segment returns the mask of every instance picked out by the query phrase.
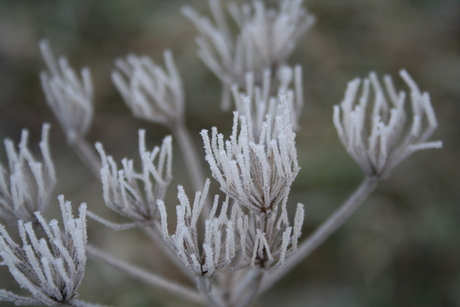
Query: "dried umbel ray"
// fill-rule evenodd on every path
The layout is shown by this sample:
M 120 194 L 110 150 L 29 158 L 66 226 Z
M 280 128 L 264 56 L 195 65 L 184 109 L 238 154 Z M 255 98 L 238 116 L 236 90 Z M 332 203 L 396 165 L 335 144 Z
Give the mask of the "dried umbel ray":
M 238 33 L 233 33 L 230 26 L 225 17 L 225 13 L 219 0 L 209 0 L 212 18 L 201 16 L 191 7 L 184 7 L 183 14 L 192 21 L 199 33 L 197 40 L 199 47 L 199 55 L 205 64 L 220 80 L 223 86 L 223 92 L 222 107 L 227 110 L 230 106 L 230 88 L 234 85 L 245 88 L 245 75 L 249 72 L 253 74 L 256 84 L 261 85 L 264 73 L 267 69 L 275 76 L 293 51 L 302 35 L 311 27 L 315 20 L 314 16 L 303 7 L 302 0 L 293 0 L 281 1 L 278 8 L 268 8 L 263 1 L 255 1 L 251 4 L 238 5 L 232 2 L 227 8 L 238 28 Z
M 334 116 L 333 121 L 341 141 L 349 153 L 367 176 L 372 177 L 386 177 L 392 169 L 411 154 L 419 150 L 431 148 L 442 148 L 442 141 L 428 141 L 437 126 L 437 121 L 427 92 L 421 92 L 416 84 L 405 70 L 401 70 L 400 74 L 410 90 L 411 115 L 406 114 L 406 100 L 407 94 L 403 91 L 397 92 L 390 76 L 385 76 L 385 89 L 381 84 L 375 73 L 371 73 L 363 82 L 359 79 L 355 79 L 348 84 L 344 99 L 341 104 L 334 107 Z M 361 95 L 357 94 L 362 82 Z M 373 105 L 369 102 L 373 100 Z
M 94 112 L 93 95 L 93 88 L 90 70 L 86 67 L 82 69 L 79 76 L 69 64 L 65 57 L 61 57 L 56 60 L 47 42 L 48 41 L 42 40 L 39 46 L 48 69 L 48 71 L 43 71 L 40 76 L 43 90 L 48 104 L 58 120 L 67 137 L 69 144 L 76 142 L 86 135 L 92 122 Z
M 35 226 L 30 222 L 25 223 L 21 220 L 18 221 L 19 233 L 22 242 L 22 246 L 14 242 L 3 225 L 0 224 L 0 253 L 4 265 L 8 266 L 10 272 L 21 287 L 29 291 L 34 297 L 23 297 L 4 290 L 0 290 L 0 300 L 13 301 L 18 305 L 33 305 L 44 304 L 50 306 L 93 306 L 93 305 L 77 300 L 79 287 L 83 278 L 86 262 L 86 246 L 87 242 L 86 223 L 86 204 L 82 204 L 79 209 L 79 217 L 75 218 L 72 213 L 70 202 L 64 200 L 62 194 L 59 199 L 63 219 L 64 231 L 60 229 L 56 220 L 52 220 L 48 223 L 39 212 L 35 213 L 39 226 Z
M 42 131 L 42 139 L 39 145 L 43 158 L 43 162 L 41 162 L 34 157 L 28 147 L 28 130 L 22 130 L 21 140 L 18 146 L 19 151 L 16 150 L 12 141 L 8 139 L 4 141 L 8 160 L 9 171 L 0 163 L 0 220 L 6 221 L 9 224 L 16 224 L 18 219 L 25 222 L 36 221 L 34 211 L 43 211 L 48 204 L 52 192 L 56 184 L 56 178 L 54 166 L 51 157 L 48 140 L 50 125 L 44 123 Z

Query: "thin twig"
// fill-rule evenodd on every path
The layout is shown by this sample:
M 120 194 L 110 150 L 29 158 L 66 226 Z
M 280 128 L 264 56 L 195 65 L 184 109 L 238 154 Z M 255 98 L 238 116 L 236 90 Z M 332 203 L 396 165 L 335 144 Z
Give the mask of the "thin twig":
M 67 306 L 76 307 L 108 307 L 108 305 L 95 304 L 84 301 L 78 300 L 74 300 Z M 66 306 L 65 304 L 64 306 Z
M 197 287 L 201 294 L 205 299 L 208 305 L 210 306 L 219 307 L 223 307 L 227 305 L 222 301 L 221 297 L 218 296 L 212 288 L 212 280 L 206 277 L 200 276 L 196 276 L 196 281 Z
M 178 143 L 181 150 L 187 168 L 191 183 L 193 187 L 196 191 L 200 191 L 204 188 L 205 177 L 201 167 L 202 163 L 198 157 L 197 151 L 192 140 L 191 136 L 186 127 L 184 123 L 178 123 L 172 127 L 173 134 Z
M 115 268 L 136 279 L 168 292 L 182 298 L 187 301 L 201 304 L 205 304 L 200 294 L 193 289 L 179 284 L 154 274 L 145 272 L 146 270 L 132 265 L 117 259 L 93 246 L 87 245 L 86 248 L 89 256 L 94 258 Z
M 71 144 L 71 146 L 78 156 L 86 165 L 93 173 L 97 177 L 95 178 L 100 178 L 101 163 L 99 156 L 94 149 L 84 137 L 79 137 Z
M 202 164 L 198 156 L 196 148 L 189 132 L 187 128 L 184 123 L 180 122 L 174 125 L 173 125 L 171 129 L 175 138 L 178 143 L 187 168 L 190 181 L 194 190 L 197 191 L 202 191 L 204 187 L 205 179 L 202 168 Z M 207 201 L 203 207 L 203 211 L 201 215 L 204 219 L 209 215 L 211 208 L 211 204 Z
M 182 273 L 186 276 L 193 282 L 196 280 L 192 272 L 185 267 L 184 263 L 180 260 L 175 252 L 166 244 L 161 235 L 157 231 L 156 225 L 152 225 L 151 227 L 147 227 L 143 228 L 146 233 L 155 245 L 160 247 L 163 252 L 168 258 L 172 262 L 176 265 L 176 267 L 180 269 Z
M 256 269 L 249 271 L 243 279 L 238 285 L 232 297 L 232 306 L 236 306 L 241 307 L 251 306 L 257 298 L 264 272 L 262 269 Z
M 367 177 L 358 188 L 336 212 L 331 216 L 305 241 L 300 245 L 298 250 L 289 258 L 281 268 L 268 275 L 262 285 L 261 293 L 267 290 L 275 283 L 289 272 L 293 268 L 302 261 L 304 260 L 348 219 L 372 192 L 377 186 L 379 182 L 379 178 Z

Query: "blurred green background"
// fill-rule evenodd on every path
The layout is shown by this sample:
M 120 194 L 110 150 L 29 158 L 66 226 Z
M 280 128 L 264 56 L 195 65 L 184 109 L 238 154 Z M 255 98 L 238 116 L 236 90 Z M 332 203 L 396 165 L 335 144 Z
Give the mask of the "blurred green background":
M 362 175 L 339 142 L 332 124 L 332 106 L 341 101 L 347 82 L 357 76 L 364 77 L 372 70 L 380 74 L 390 73 L 401 86 L 396 73 L 402 68 L 407 69 L 423 91 L 429 91 L 440 124 L 432 140 L 443 140 L 445 148 L 418 153 L 398 167 L 348 222 L 309 258 L 260 299 L 255 306 L 402 306 L 460 306 L 460 0 L 311 0 L 304 2 L 317 18 L 315 26 L 304 36 L 288 63 L 302 63 L 304 71 L 305 106 L 297 139 L 301 171 L 293 187 L 290 203 L 303 202 L 306 206 L 305 236 L 339 206 L 360 182 Z M 31 144 L 38 144 L 42 122 L 52 123 L 51 145 L 59 180 L 54 194 L 62 194 L 75 205 L 86 201 L 92 210 L 116 221 L 125 221 L 103 207 L 100 184 L 66 145 L 64 135 L 45 102 L 38 75 L 44 67 L 37 45 L 40 39 L 47 37 L 56 55 L 66 55 L 74 67 L 90 66 L 94 82 L 96 111 L 93 125 L 88 137 L 92 143 L 100 141 L 116 160 L 126 157 L 137 157 L 137 129 L 146 128 L 150 145 L 159 144 L 168 131 L 162 127 L 134 119 L 111 83 L 110 76 L 115 58 L 131 53 L 150 55 L 157 63 L 163 63 L 162 52 L 168 48 L 172 50 L 183 79 L 187 100 L 187 122 L 200 150 L 201 144 L 198 131 L 216 125 L 225 132 L 230 128 L 231 114 L 219 111 L 220 84 L 196 56 L 195 30 L 180 13 L 180 7 L 187 3 L 208 14 L 207 1 L 113 0 L 27 0 L 17 1 L 0 0 L 0 138 L 11 138 L 18 142 L 22 127 L 31 130 Z M 106 266 L 89 260 L 85 278 L 80 289 L 81 298 L 88 301 L 119 306 L 190 306 L 187 302 L 139 283 Z M 146 267 L 180 281 L 187 283 L 160 252 L 155 248 L 141 231 L 114 232 L 89 220 L 89 241 L 118 257 Z M 181 182 L 190 193 L 191 189 L 183 170 L 181 152 L 175 150 L 174 181 L 169 191 L 168 202 L 172 209 L 175 204 L 176 185 Z M 20 292 L 5 267 L 0 267 L 0 288 Z M 54 197 L 47 211 L 47 217 L 59 216 L 57 201 Z M 5 151 L 0 149 L 0 159 L 5 164 Z

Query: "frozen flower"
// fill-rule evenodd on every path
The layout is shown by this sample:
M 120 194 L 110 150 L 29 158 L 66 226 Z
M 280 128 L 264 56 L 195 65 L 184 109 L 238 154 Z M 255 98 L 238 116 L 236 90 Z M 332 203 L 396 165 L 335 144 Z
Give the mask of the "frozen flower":
M 156 202 L 163 199 L 172 177 L 172 138 L 169 136 L 164 139 L 161 147 L 156 147 L 151 151 L 147 151 L 145 143 L 145 130 L 139 130 L 139 152 L 142 163 L 142 168 L 141 172 L 137 172 L 134 168 L 133 161 L 126 158 L 122 160 L 122 169 L 119 170 L 116 164 L 111 156 L 107 156 L 100 142 L 96 146 L 101 156 L 102 162 L 101 177 L 103 188 L 103 197 L 107 206 L 118 213 L 131 219 L 137 222 L 146 222 L 154 220 L 158 215 Z
M 246 240 L 243 247 L 244 254 L 244 258 L 249 260 L 250 267 L 271 268 L 278 268 L 283 265 L 287 257 L 297 250 L 298 241 L 300 237 L 304 218 L 304 207 L 301 203 L 297 204 L 293 225 L 289 224 L 285 201 L 280 207 L 275 209 L 273 213 L 269 215 L 262 215 L 250 211 L 248 225 L 249 230 L 246 236 Z
M 213 127 L 210 138 L 207 130 L 202 131 L 207 160 L 210 166 L 214 178 L 219 182 L 221 190 L 243 207 L 247 208 L 249 212 L 245 219 L 241 219 L 239 229 L 247 229 L 241 233 L 240 240 L 244 263 L 252 267 L 270 268 L 282 265 L 289 254 L 296 250 L 302 227 L 304 214 L 303 205 L 298 204 L 293 226 L 289 223 L 286 206 L 290 188 L 300 168 L 297 161 L 297 152 L 295 146 L 295 134 L 292 130 L 290 111 L 283 96 L 280 101 L 275 118 L 269 113 L 261 125 L 260 134 L 254 134 L 251 119 L 250 101 L 246 100 L 246 115 L 239 116 L 239 112 L 234 112 L 234 121 L 232 133 L 229 140 L 225 141 L 222 134 L 218 134 L 217 129 Z
M 38 223 L 35 227 L 31 222 L 24 223 L 21 219 L 18 223 L 20 237 L 22 242 L 22 246 L 14 242 L 3 225 L 0 224 L 0 255 L 3 260 L 2 264 L 8 266 L 10 272 L 21 287 L 28 290 L 34 298 L 19 296 L 5 290 L 0 290 L 0 301 L 13 301 L 18 305 L 33 305 L 44 304 L 50 306 L 88 306 L 92 305 L 77 300 L 78 295 L 77 290 L 83 278 L 86 261 L 86 246 L 87 242 L 86 223 L 86 203 L 80 206 L 78 219 L 73 217 L 70 202 L 64 200 L 62 194 L 59 198 L 63 218 L 64 232 L 60 229 L 56 220 L 47 223 L 39 212 L 35 213 Z
M 290 110 L 292 127 L 294 131 L 299 129 L 298 122 L 303 106 L 302 69 L 299 65 L 293 69 L 288 66 L 281 67 L 278 72 L 278 87 L 276 90 L 276 96 L 271 95 L 274 89 L 271 79 L 271 71 L 267 69 L 263 74 L 263 80 L 260 86 L 255 84 L 254 73 L 247 73 L 245 77 L 245 91 L 240 91 L 237 85 L 232 86 L 232 92 L 235 104 L 236 110 L 239 114 L 251 119 L 254 135 L 260 135 L 264 121 L 269 114 L 273 119 L 278 115 L 277 112 L 283 109 L 278 107 L 282 100 Z M 291 90 L 291 83 L 294 83 Z M 279 99 L 280 95 L 284 98 Z
M 436 117 L 427 92 L 421 92 L 416 84 L 405 70 L 401 70 L 400 75 L 410 89 L 410 96 L 412 116 L 406 114 L 406 91 L 396 92 L 391 77 L 385 76 L 385 88 L 383 88 L 375 74 L 371 73 L 368 78 L 364 79 L 360 96 L 358 92 L 361 84 L 361 79 L 355 79 L 348 84 L 344 99 L 339 106 L 334 106 L 334 116 L 333 121 L 341 141 L 348 152 L 358 164 L 366 175 L 372 177 L 386 177 L 392 169 L 415 151 L 431 148 L 442 148 L 442 141 L 429 142 L 428 140 L 433 133 L 437 126 Z M 369 105 L 370 98 L 374 100 L 373 106 Z
M 36 220 L 34 213 L 36 211 L 41 211 L 47 206 L 51 194 L 56 183 L 55 170 L 52 161 L 48 144 L 49 125 L 44 123 L 42 131 L 42 139 L 40 143 L 41 152 L 43 157 L 43 162 L 38 162 L 33 156 L 28 147 L 28 131 L 23 129 L 18 151 L 15 150 L 12 140 L 4 140 L 9 167 L 9 172 L 4 166 L 0 164 L 0 218 L 10 224 L 16 224 L 18 219 L 27 222 Z
M 284 65 L 286 60 L 291 54 L 300 38 L 314 22 L 314 18 L 302 5 L 302 0 L 282 0 L 278 8 L 267 8 L 263 1 L 254 1 L 252 6 L 248 4 L 239 6 L 234 3 L 230 4 L 228 10 L 238 28 L 238 34 L 234 34 L 226 20 L 224 11 L 219 0 L 209 0 L 213 20 L 199 15 L 196 11 L 189 7 L 184 7 L 183 12 L 194 24 L 199 32 L 197 40 L 199 47 L 199 56 L 208 67 L 220 80 L 223 85 L 223 108 L 229 108 L 229 91 L 231 86 L 235 84 L 244 88 L 245 74 L 252 71 L 256 83 L 261 84 L 265 70 L 269 69 L 275 76 L 280 67 Z
M 92 121 L 94 111 L 93 100 L 93 89 L 90 71 L 86 68 L 81 69 L 81 81 L 74 70 L 69 64 L 65 57 L 61 57 L 56 61 L 48 44 L 46 41 L 41 41 L 39 45 L 48 70 L 41 73 L 41 81 L 43 90 L 48 104 L 54 113 L 61 125 L 67 137 L 69 144 L 72 144 L 87 133 Z
M 170 235 L 168 229 L 166 210 L 163 201 L 159 200 L 158 205 L 161 216 L 162 233 L 165 240 L 174 250 L 187 268 L 188 268 L 197 275 L 209 277 L 213 275 L 217 270 L 221 270 L 230 264 L 236 252 L 237 234 L 246 231 L 241 227 L 237 228 L 236 224 L 241 225 L 242 213 L 233 209 L 229 219 L 229 200 L 228 198 L 219 206 L 219 196 L 215 196 L 210 215 L 205 219 L 204 236 L 203 242 L 200 244 L 198 234 L 198 223 L 200 215 L 205 204 L 209 188 L 209 180 L 206 180 L 204 190 L 196 193 L 193 204 L 191 204 L 182 186 L 178 186 L 178 199 L 180 204 L 176 207 L 177 221 L 175 233 Z M 218 207 L 220 207 L 220 213 L 218 213 Z
M 183 122 L 184 104 L 184 97 L 181 79 L 173 60 L 171 51 L 165 51 L 164 56 L 166 70 L 155 64 L 148 56 L 138 57 L 130 54 L 125 60 L 119 58 L 116 62 L 117 69 L 112 72 L 112 80 L 123 97 L 127 105 L 131 110 L 134 116 L 143 119 L 168 126 L 173 126 L 179 122 Z
M 217 128 L 212 127 L 211 138 L 207 130 L 200 132 L 203 138 L 206 155 L 205 157 L 210 166 L 213 177 L 219 182 L 222 191 L 242 205 L 253 211 L 268 214 L 272 213 L 278 205 L 286 201 L 292 184 L 300 169 L 297 159 L 297 153 L 295 145 L 295 134 L 292 130 L 290 113 L 286 103 L 281 103 L 277 108 L 281 108 L 274 119 L 268 114 L 262 125 L 260 135 L 254 135 L 250 113 L 246 116 L 234 112 L 234 117 L 232 133 L 229 140 L 225 141 L 223 135 L 218 133 Z

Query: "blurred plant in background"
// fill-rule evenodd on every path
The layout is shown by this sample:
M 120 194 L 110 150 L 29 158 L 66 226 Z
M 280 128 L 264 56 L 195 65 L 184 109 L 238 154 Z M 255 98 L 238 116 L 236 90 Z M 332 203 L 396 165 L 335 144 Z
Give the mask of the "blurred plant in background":
M 199 131 L 217 124 L 223 135 L 231 135 L 230 114 L 219 110 L 220 84 L 229 92 L 233 78 L 240 78 L 231 98 L 239 101 L 238 112 L 262 125 L 265 111 L 247 108 L 241 94 L 255 100 L 275 94 L 282 84 L 286 90 L 292 80 L 294 89 L 287 101 L 296 116 L 289 118 L 294 124 L 300 116 L 296 139 L 298 163 L 302 170 L 290 189 L 289 203 L 304 202 L 303 238 L 307 238 L 340 204 L 361 178 L 359 170 L 341 147 L 332 127 L 332 107 L 342 100 L 346 82 L 373 69 L 380 74 L 406 68 L 422 89 L 429 89 L 440 126 L 436 139 L 443 139 L 446 149 L 416 155 L 393 171 L 390 179 L 384 181 L 362 209 L 336 234 L 304 262 L 261 297 L 259 304 L 267 306 L 287 305 L 336 306 L 376 305 L 409 306 L 457 305 L 460 301 L 459 191 L 458 180 L 460 173 L 458 127 L 455 115 L 459 114 L 460 44 L 460 5 L 453 1 L 310 1 L 305 3 L 318 20 L 307 35 L 292 34 L 299 45 L 288 62 L 283 55 L 265 66 L 276 70 L 283 67 L 278 74 L 257 69 L 252 76 L 241 73 L 242 66 L 225 62 L 219 64 L 237 69 L 230 77 L 220 73 L 209 56 L 205 62 L 218 77 L 219 81 L 197 60 L 194 28 L 179 14 L 184 3 L 195 9 L 193 15 L 188 8 L 185 14 L 198 25 L 195 15 L 209 10 L 203 1 L 118 1 L 40 2 L 26 3 L 0 1 L 0 71 L 1 109 L 0 134 L 19 140 L 21 128 L 28 127 L 31 139 L 37 139 L 43 121 L 52 122 L 51 150 L 58 178 L 55 194 L 63 194 L 74 203 L 87 202 L 93 216 L 106 217 L 113 227 L 127 228 L 151 222 L 151 196 L 139 194 L 129 202 L 146 202 L 146 211 L 138 212 L 133 225 L 97 204 L 117 200 L 117 186 L 102 197 L 100 184 L 76 157 L 84 155 L 88 146 L 80 138 L 103 142 L 102 159 L 107 170 L 123 157 L 140 157 L 122 162 L 125 177 L 119 182 L 129 191 L 141 191 L 145 188 L 128 186 L 141 175 L 131 171 L 133 165 L 144 165 L 143 185 L 149 186 L 148 176 L 161 180 L 168 146 L 148 151 L 170 132 L 163 127 L 130 118 L 108 76 L 115 60 L 129 53 L 148 54 L 159 64 L 163 50 L 172 49 L 176 68 L 170 55 L 165 54 L 166 70 L 140 58 L 129 57 L 117 66 L 125 76 L 113 74 L 125 100 L 142 100 L 142 84 L 138 93 L 121 79 L 142 76 L 142 67 L 162 82 L 150 86 L 165 94 L 155 100 L 173 99 L 176 111 L 165 110 L 163 120 L 155 122 L 168 126 L 176 139 L 187 138 L 185 124 L 194 142 L 200 144 Z M 37 73 L 45 68 L 36 43 L 45 36 L 59 55 L 66 53 L 73 67 L 90 66 L 95 96 L 83 80 L 88 96 L 95 104 L 94 124 L 59 132 L 59 125 L 47 108 Z M 346 98 L 336 113 L 335 125 L 342 128 L 341 140 L 366 174 L 378 174 L 388 157 L 388 169 L 399 163 L 394 154 L 401 156 L 425 147 L 438 147 L 440 143 L 427 143 L 423 132 L 412 125 L 407 131 L 406 147 L 393 148 L 383 139 L 395 136 L 386 132 L 390 118 L 412 113 L 409 107 L 399 106 L 400 94 L 389 86 L 386 95 L 399 111 L 393 115 L 378 101 L 375 114 L 380 114 L 380 119 L 375 120 L 374 141 L 361 142 L 361 150 L 347 148 L 358 141 L 350 132 L 374 125 L 369 119 L 356 126 L 340 112 L 351 112 L 358 84 L 350 83 Z M 189 304 L 159 290 L 155 292 L 120 273 L 90 260 L 79 293 L 84 300 L 112 305 Z M 90 220 L 88 231 L 91 243 L 113 256 L 113 264 L 122 259 L 187 284 L 187 280 L 171 263 L 172 256 L 163 256 L 138 229 L 114 233 Z M 172 187 L 182 184 L 178 197 L 187 221 L 187 200 L 184 191 L 201 190 L 205 180 L 186 181 L 185 176 L 196 171 L 187 169 L 179 150 L 174 150 Z M 413 96 L 405 98 L 423 102 L 411 106 L 423 125 L 435 126 L 425 98 L 406 73 L 401 73 Z M 242 18 L 237 18 L 239 3 L 229 13 L 237 24 L 216 24 L 225 33 L 241 27 Z M 160 196 L 170 219 L 176 199 L 168 193 Z M 22 294 L 12 279 L 1 279 L 0 288 Z M 49 76 L 41 79 L 51 85 L 60 72 L 48 61 Z M 382 90 L 372 75 L 363 88 L 371 86 L 377 97 Z M 140 147 L 135 137 L 139 127 L 147 130 L 145 143 Z M 221 212 L 218 223 L 211 227 L 230 231 Z M 212 265 L 221 268 L 232 253 L 230 244 L 223 260 Z M 285 66 L 290 63 L 303 63 L 303 73 Z M 211 6 L 211 15 L 219 21 L 219 8 Z M 216 238 L 203 239 L 216 251 Z M 47 215 L 57 216 L 54 205 L 48 205 Z M 303 94 L 306 102 L 305 113 L 298 107 Z M 264 246 L 264 237 L 258 234 L 255 245 Z M 99 158 L 95 157 L 89 168 L 99 168 Z M 405 90 L 403 83 L 395 79 L 394 88 Z M 125 271 L 136 277 L 135 267 L 127 267 Z M 359 163 L 366 154 L 370 154 L 369 163 Z M 202 149 L 196 155 L 204 167 Z M 286 214 L 298 216 L 289 205 Z M 376 151 L 385 157 L 371 160 Z M 312 16 L 309 20 L 299 23 L 308 29 Z M 185 110 L 180 106 L 184 95 L 187 101 Z M 0 276 L 10 276 L 3 265 Z M 206 48 L 201 42 L 202 57 L 206 57 Z M 149 117 L 145 109 L 136 116 Z M 104 160 L 105 150 L 114 157 Z M 258 5 L 254 7 L 259 14 L 265 10 Z M 252 127 L 258 136 L 261 125 Z M 359 106 L 354 106 L 355 116 L 359 116 Z M 178 96 L 177 85 L 185 88 Z M 67 141 L 76 151 L 63 146 Z M 207 148 L 208 163 L 213 153 Z M 228 101 L 230 93 L 223 95 L 223 101 Z M 385 156 L 381 146 L 388 146 Z M 236 37 L 226 36 L 229 43 Z M 179 72 L 182 80 L 174 81 Z M 205 256 L 210 250 L 203 245 Z M 249 38 L 256 25 L 245 36 Z M 362 106 L 364 98 L 355 102 Z M 193 232 L 193 223 L 186 226 Z

